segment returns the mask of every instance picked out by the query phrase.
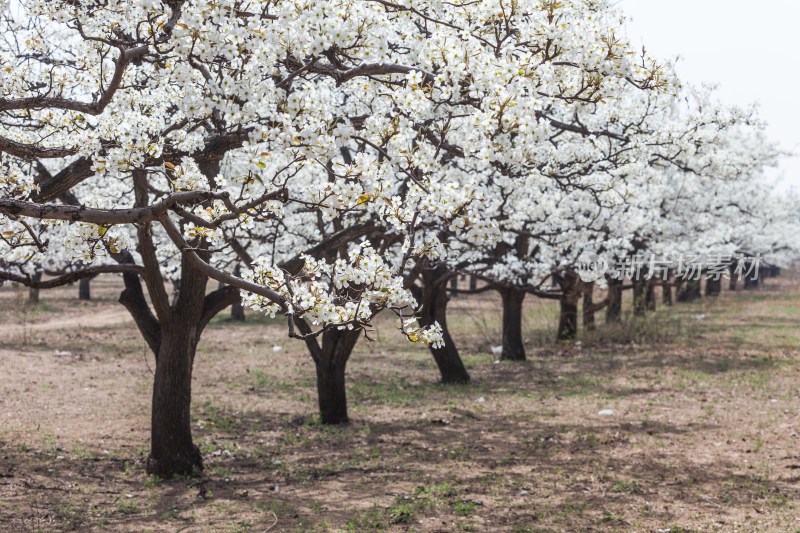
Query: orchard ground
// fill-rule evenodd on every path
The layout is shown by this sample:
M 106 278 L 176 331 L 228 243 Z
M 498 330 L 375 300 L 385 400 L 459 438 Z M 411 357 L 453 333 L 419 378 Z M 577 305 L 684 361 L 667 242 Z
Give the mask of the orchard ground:
M 450 324 L 474 380 L 470 386 L 440 386 L 430 353 L 404 342 L 389 319 L 378 321 L 373 342 L 360 341 L 348 366 L 348 392 L 352 424 L 344 428 L 317 425 L 314 367 L 301 342 L 287 340 L 284 323 L 250 315 L 244 325 L 217 318 L 203 336 L 195 365 L 193 428 L 206 465 L 205 477 L 164 482 L 145 476 L 153 356 L 116 300 L 121 283 L 113 277 L 93 281 L 93 302 L 77 302 L 77 286 L 43 292 L 39 306 L 25 306 L 26 289 L 0 288 L 0 531 L 244 532 L 289 531 L 551 532 L 562 531 L 800 531 L 800 274 L 790 272 L 755 291 L 724 293 L 720 298 L 661 310 L 647 319 L 585 337 L 575 346 L 552 343 L 558 313 L 554 303 L 528 298 L 525 309 L 528 363 L 496 363 L 490 346 L 500 344 L 500 299 L 491 293 L 452 300 Z

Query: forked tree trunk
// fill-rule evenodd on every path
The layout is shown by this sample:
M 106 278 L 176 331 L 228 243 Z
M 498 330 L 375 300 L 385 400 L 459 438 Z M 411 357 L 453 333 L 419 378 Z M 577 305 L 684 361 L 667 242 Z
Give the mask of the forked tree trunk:
M 606 311 L 606 323 L 617 323 L 621 320 L 622 300 L 623 294 L 622 290 L 623 286 L 623 280 L 607 276 L 608 292 L 608 305 Z
M 583 315 L 583 325 L 586 331 L 592 331 L 596 329 L 595 320 L 595 305 L 593 300 L 594 288 L 595 283 L 585 283 L 583 293 L 583 307 L 582 311 Z
M 319 350 L 315 359 L 317 382 L 318 403 L 321 423 L 327 425 L 347 424 L 349 422 L 346 393 L 345 375 L 346 365 L 361 334 L 360 330 L 346 330 L 330 330 L 323 333 L 321 346 L 317 345 Z
M 502 346 L 502 352 L 501 359 L 511 361 L 522 361 L 526 360 L 526 356 L 522 334 L 522 318 L 523 304 L 526 293 L 520 290 L 512 288 L 502 288 L 498 291 L 502 297 L 503 315 Z
M 193 362 L 196 348 L 199 337 L 196 325 L 176 314 L 172 317 L 175 322 L 166 328 L 162 328 L 161 343 L 158 351 L 153 390 L 151 421 L 151 449 L 147 464 L 148 473 L 166 478 L 178 475 L 193 475 L 202 469 L 202 458 L 198 448 L 193 443 L 191 431 L 191 387 Z
M 443 266 L 437 266 L 423 270 L 422 276 L 423 283 L 421 301 L 421 308 L 418 318 L 421 325 L 426 327 L 431 326 L 435 323 L 439 324 L 443 332 L 444 346 L 440 348 L 429 347 L 440 372 L 442 383 L 450 384 L 467 383 L 471 380 L 461 359 L 456 345 L 448 330 L 446 313 L 448 300 L 446 285 L 447 281 L 446 277 L 447 269 Z
M 569 341 L 576 339 L 578 331 L 578 304 L 581 294 L 579 288 L 578 277 L 576 273 L 572 271 L 568 271 L 557 277 L 561 290 L 559 323 L 557 336 L 557 340 L 564 341 Z
M 79 301 L 91 301 L 91 278 L 84 278 L 79 281 Z

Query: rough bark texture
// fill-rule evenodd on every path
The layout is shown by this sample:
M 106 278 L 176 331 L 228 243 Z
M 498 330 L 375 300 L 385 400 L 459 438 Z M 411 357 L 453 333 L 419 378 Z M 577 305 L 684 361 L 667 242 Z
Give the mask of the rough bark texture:
M 576 273 L 572 271 L 567 271 L 562 274 L 555 275 L 555 278 L 561 289 L 562 295 L 560 299 L 560 313 L 557 340 L 564 341 L 569 341 L 573 340 L 577 337 L 578 329 L 578 304 L 581 294 L 579 286 L 579 279 Z
M 622 280 L 607 276 L 608 292 L 608 305 L 606 309 L 606 323 L 616 323 L 621 320 L 622 298 L 623 293 L 622 292 L 623 280 Z
M 501 359 L 512 361 L 522 361 L 526 360 L 526 356 L 522 334 L 522 318 L 523 304 L 526 293 L 520 290 L 512 288 L 501 288 L 499 291 L 502 299 L 503 311 L 502 352 Z
M 321 423 L 327 425 L 347 424 L 349 421 L 347 405 L 345 378 L 346 365 L 361 333 L 359 330 L 331 330 L 323 333 L 321 345 L 317 344 L 317 356 L 315 361 L 317 380 L 318 403 Z
M 91 278 L 84 278 L 79 281 L 79 301 L 91 301 Z
M 181 475 L 193 475 L 202 469 L 202 458 L 198 449 L 193 443 L 191 431 L 191 390 L 192 368 L 198 337 L 196 325 L 190 324 L 186 318 L 176 317 L 177 321 L 166 328 L 162 328 L 162 338 L 157 358 L 153 390 L 151 422 L 151 448 L 147 463 L 148 473 L 165 478 Z
M 446 284 L 448 280 L 446 266 L 435 266 L 423 270 L 422 275 L 423 286 L 421 290 L 421 297 L 417 299 L 422 303 L 418 318 L 419 322 L 426 327 L 437 323 L 442 327 L 445 346 L 441 348 L 429 348 L 432 354 L 440 372 L 442 383 L 466 383 L 470 382 L 470 377 L 461 359 L 456 345 L 447 327 L 446 313 L 448 300 Z

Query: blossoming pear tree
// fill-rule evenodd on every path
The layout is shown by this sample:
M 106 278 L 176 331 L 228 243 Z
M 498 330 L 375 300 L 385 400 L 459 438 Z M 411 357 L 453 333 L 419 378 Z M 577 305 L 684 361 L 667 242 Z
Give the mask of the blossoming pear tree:
M 557 110 L 616 98 L 620 87 L 661 88 L 667 83 L 659 66 L 648 57 L 632 54 L 620 35 L 618 14 L 599 0 L 449 3 L 429 2 L 396 3 L 382 0 L 207 2 L 175 0 L 108 3 L 32 0 L 2 5 L 2 32 L 11 37 L 0 45 L 3 70 L 0 80 L 0 223 L 2 227 L 3 277 L 43 288 L 108 271 L 122 274 L 126 286 L 120 297 L 156 357 L 149 471 L 162 476 L 189 473 L 203 466 L 191 438 L 190 416 L 192 364 L 202 329 L 214 315 L 241 296 L 253 309 L 286 316 L 289 335 L 305 339 L 315 357 L 323 401 L 343 401 L 344 356 L 375 314 L 389 308 L 402 317 L 398 325 L 407 337 L 438 348 L 443 335 L 435 323 L 419 326 L 406 315 L 417 305 L 402 277 L 406 264 L 444 246 L 426 227 L 436 225 L 480 242 L 494 239 L 493 224 L 476 215 L 474 189 L 457 187 L 454 175 L 488 168 L 513 178 L 522 169 L 552 164 L 546 142 L 557 132 L 591 133 L 585 125 L 563 120 Z M 236 248 L 238 233 L 261 224 L 273 228 L 276 241 L 289 227 L 298 208 L 321 222 L 287 264 L 261 249 L 245 266 Z M 381 242 L 351 228 L 366 221 L 399 241 L 403 251 L 392 264 L 381 254 Z M 30 276 L 56 248 L 69 272 L 43 283 Z M 333 408 L 328 422 L 346 422 L 346 409 Z M 226 285 L 208 293 L 209 278 Z

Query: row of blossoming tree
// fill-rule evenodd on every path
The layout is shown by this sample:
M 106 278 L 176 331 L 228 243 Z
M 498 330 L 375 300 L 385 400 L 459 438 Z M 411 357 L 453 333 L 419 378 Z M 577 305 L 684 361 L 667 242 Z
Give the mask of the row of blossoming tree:
M 166 477 L 201 469 L 203 460 L 192 440 L 190 418 L 192 367 L 201 332 L 214 316 L 240 300 L 251 309 L 285 319 L 287 335 L 304 342 L 316 367 L 320 412 L 323 423 L 346 423 L 345 368 L 353 348 L 379 313 L 394 313 L 401 336 L 429 346 L 445 383 L 470 380 L 446 326 L 447 282 L 461 273 L 478 276 L 503 296 L 503 354 L 508 359 L 522 359 L 521 308 L 525 294 L 561 299 L 560 337 L 574 337 L 579 296 L 591 314 L 605 306 L 618 316 L 623 279 L 598 279 L 610 294 L 602 304 L 591 301 L 593 283 L 582 282 L 575 270 L 582 254 L 594 253 L 618 262 L 647 253 L 701 252 L 758 253 L 784 263 L 794 256 L 795 205 L 772 195 L 762 171 L 780 156 L 753 110 L 735 109 L 716 103 L 712 90 L 682 88 L 668 66 L 628 46 L 621 16 L 606 0 L 483 0 L 456 3 L 433 0 L 256 0 L 88 2 L 69 0 L 4 0 L 0 25 L 0 278 L 44 289 L 107 273 L 121 274 L 125 285 L 119 298 L 156 357 L 148 471 Z M 647 286 L 633 282 L 636 295 L 647 293 Z

